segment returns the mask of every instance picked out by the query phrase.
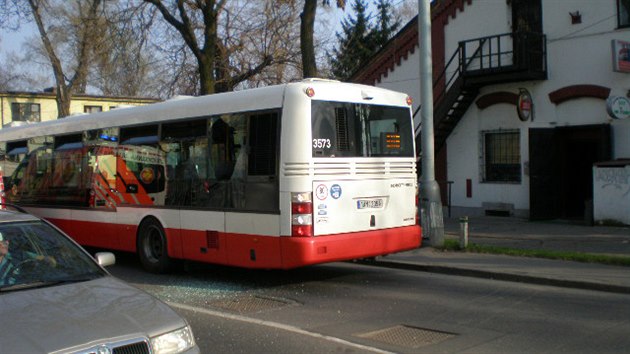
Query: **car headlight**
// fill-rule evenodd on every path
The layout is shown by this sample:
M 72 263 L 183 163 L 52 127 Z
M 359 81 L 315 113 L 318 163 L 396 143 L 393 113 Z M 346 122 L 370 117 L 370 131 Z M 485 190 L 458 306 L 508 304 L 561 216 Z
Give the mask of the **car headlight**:
M 158 354 L 171 354 L 180 353 L 191 348 L 195 345 L 194 337 L 192 331 L 188 325 L 186 327 L 151 338 L 151 342 L 153 349 L 153 353 Z

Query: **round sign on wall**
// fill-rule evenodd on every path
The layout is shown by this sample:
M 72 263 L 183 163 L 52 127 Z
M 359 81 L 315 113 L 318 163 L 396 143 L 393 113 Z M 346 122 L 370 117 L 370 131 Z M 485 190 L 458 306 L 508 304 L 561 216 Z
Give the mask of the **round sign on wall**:
M 528 121 L 533 114 L 533 103 L 531 95 L 527 89 L 521 88 L 520 91 L 517 104 L 517 111 L 520 121 Z
M 630 99 L 626 97 L 620 96 L 610 96 L 607 100 L 607 111 L 610 116 L 615 119 L 625 119 L 630 118 Z

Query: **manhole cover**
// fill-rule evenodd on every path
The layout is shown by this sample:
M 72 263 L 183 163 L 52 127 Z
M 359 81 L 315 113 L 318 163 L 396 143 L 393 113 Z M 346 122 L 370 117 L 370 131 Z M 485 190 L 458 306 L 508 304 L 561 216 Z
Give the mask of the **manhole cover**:
M 438 343 L 456 335 L 456 334 L 419 328 L 403 325 L 397 325 L 397 326 L 357 335 L 358 337 L 365 338 L 385 343 L 408 348 L 419 348 L 419 347 Z
M 209 305 L 213 307 L 234 311 L 241 313 L 252 313 L 267 310 L 278 308 L 294 304 L 293 302 L 289 300 L 266 297 L 258 296 L 237 296 L 222 300 L 218 300 L 210 302 Z

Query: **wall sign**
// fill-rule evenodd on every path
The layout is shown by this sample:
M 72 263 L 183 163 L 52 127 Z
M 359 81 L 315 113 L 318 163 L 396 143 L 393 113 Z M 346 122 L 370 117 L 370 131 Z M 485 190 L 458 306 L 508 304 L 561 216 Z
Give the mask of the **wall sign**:
M 614 71 L 621 72 L 630 73 L 630 42 L 618 40 L 612 40 L 613 69 Z
M 610 96 L 606 102 L 607 111 L 610 116 L 615 119 L 625 119 L 630 118 L 630 99 L 622 96 Z
M 528 90 L 524 88 L 519 88 L 520 92 L 518 97 L 517 108 L 517 112 L 520 120 L 524 122 L 530 119 L 530 116 L 533 121 L 533 103 L 531 95 Z

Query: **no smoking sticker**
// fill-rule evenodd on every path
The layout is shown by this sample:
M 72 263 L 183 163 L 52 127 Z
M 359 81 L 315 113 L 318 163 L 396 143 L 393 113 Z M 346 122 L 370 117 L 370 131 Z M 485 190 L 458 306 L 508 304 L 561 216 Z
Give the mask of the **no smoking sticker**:
M 321 184 L 316 187 L 315 195 L 319 200 L 323 200 L 327 198 L 328 196 L 328 187 L 325 185 Z

